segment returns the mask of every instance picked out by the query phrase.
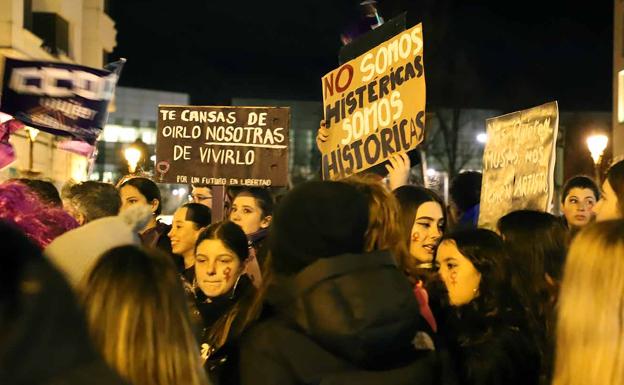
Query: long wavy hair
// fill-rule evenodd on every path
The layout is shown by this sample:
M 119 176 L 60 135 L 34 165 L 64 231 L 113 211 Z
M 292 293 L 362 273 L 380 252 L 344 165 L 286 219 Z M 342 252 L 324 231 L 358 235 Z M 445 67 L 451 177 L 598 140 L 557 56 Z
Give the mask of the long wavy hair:
M 570 239 L 569 233 L 561 220 L 549 213 L 529 210 L 518 210 L 503 216 L 498 222 L 497 226 L 511 259 L 512 269 L 512 284 L 518 292 L 525 307 L 543 323 L 549 318 L 549 313 L 552 309 L 557 296 L 557 292 Z M 547 325 L 541 324 L 541 329 Z
M 438 204 L 442 210 L 444 221 L 444 226 L 442 233 L 446 230 L 447 220 L 447 216 L 444 202 L 434 191 L 420 186 L 410 185 L 404 185 L 393 191 L 399 205 L 398 220 L 402 235 L 402 241 L 405 245 L 406 249 L 410 249 L 412 231 L 417 213 L 420 206 L 427 202 L 434 202 Z M 414 279 L 418 279 L 423 270 L 418 267 L 419 262 L 412 256 L 402 264 L 409 276 Z M 435 254 L 433 263 L 435 264 Z
M 369 252 L 377 250 L 387 250 L 391 251 L 402 268 L 406 269 L 411 258 L 406 244 L 403 239 L 403 234 L 397 218 L 399 215 L 399 205 L 397 200 L 389 190 L 379 181 L 377 176 L 373 175 L 365 175 L 361 176 L 352 176 L 344 180 L 344 182 L 353 186 L 367 197 L 369 205 L 369 218 L 368 227 L 364 235 L 365 240 L 364 251 Z
M 559 299 L 556 339 L 556 358 L 553 385 L 609 385 L 624 384 L 624 324 L 622 323 L 624 303 L 624 219 L 597 223 L 582 230 L 573 240 L 567 258 Z
M 608 169 L 606 177 L 610 184 L 617 197 L 618 201 L 618 206 L 621 216 L 624 217 L 624 160 L 615 163 Z
M 238 295 L 234 304 L 222 315 L 217 320 L 214 324 L 210 326 L 205 335 L 208 343 L 214 352 L 223 346 L 229 340 L 236 338 L 242 334 L 245 329 L 256 317 L 259 314 L 251 309 L 251 303 L 256 292 L 253 285 L 246 285 L 241 289 L 246 291 Z M 219 240 L 238 257 L 242 266 L 246 263 L 249 255 L 248 243 L 247 238 L 241 227 L 233 222 L 228 220 L 212 224 L 201 232 L 196 243 L 196 249 L 204 240 Z M 235 287 L 234 290 L 239 289 Z
M 81 295 L 93 341 L 104 357 L 107 363 L 132 385 L 206 385 L 207 381 L 201 362 L 199 349 L 190 323 L 189 312 L 181 280 L 171 258 L 154 250 L 148 250 L 133 246 L 124 246 L 112 249 L 103 255 L 82 284 Z
M 460 344 L 469 345 L 491 334 L 493 328 L 501 325 L 510 326 L 526 326 L 526 320 L 524 312 L 519 302 L 517 293 L 513 289 L 509 280 L 510 261 L 502 239 L 494 232 L 484 229 L 468 229 L 451 233 L 443 237 L 441 242 L 453 241 L 461 254 L 467 258 L 481 275 L 477 296 L 471 302 L 456 309 L 463 319 L 462 331 L 459 340 Z
M 12 181 L 0 184 L 0 219 L 10 223 L 14 225 L 21 230 L 36 244 L 42 249 L 46 247 L 56 238 L 64 233 L 79 226 L 74 218 L 60 207 L 52 206 L 40 200 L 40 198 L 25 185 L 21 183 Z

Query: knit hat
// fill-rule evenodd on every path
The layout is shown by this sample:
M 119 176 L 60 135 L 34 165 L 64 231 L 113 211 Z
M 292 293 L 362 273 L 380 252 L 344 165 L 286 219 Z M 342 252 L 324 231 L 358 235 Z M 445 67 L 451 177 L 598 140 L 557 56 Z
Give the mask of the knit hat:
M 364 238 L 368 225 L 368 203 L 366 197 L 353 186 L 339 182 L 323 182 L 315 181 L 304 183 L 296 187 L 283 198 L 275 212 L 272 222 L 268 242 L 275 272 L 285 274 L 294 274 L 321 258 L 325 258 L 348 253 L 361 253 L 364 247 Z
M 45 255 L 63 272 L 70 283 L 75 287 L 90 270 L 101 255 L 112 248 L 127 245 L 140 245 L 141 243 L 137 233 L 146 226 L 152 216 L 149 206 L 136 206 L 128 209 L 116 216 L 105 217 L 89 222 L 81 227 L 68 232 L 54 240 L 44 251 Z

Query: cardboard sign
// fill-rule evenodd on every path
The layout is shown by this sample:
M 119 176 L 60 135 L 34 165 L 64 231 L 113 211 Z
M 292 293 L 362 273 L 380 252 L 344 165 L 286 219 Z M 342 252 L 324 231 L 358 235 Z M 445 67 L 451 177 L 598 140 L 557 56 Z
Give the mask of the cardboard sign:
M 420 24 L 397 35 L 371 50 L 342 65 L 322 78 L 323 97 L 325 122 L 330 133 L 329 139 L 321 145 L 323 178 L 332 180 L 341 179 L 368 169 L 386 160 L 395 152 L 413 150 L 424 139 L 425 113 L 425 79 L 424 72 L 422 26 Z
M 556 142 L 559 116 L 557 102 L 552 102 L 537 107 L 486 120 L 488 139 L 484 150 L 483 165 L 483 176 L 479 222 L 479 227 L 495 230 L 498 219 L 510 212 L 525 209 L 548 211 L 552 198 L 554 187 L 554 173 Z
M 94 145 L 107 120 L 109 103 L 114 94 L 115 88 L 123 62 L 112 63 L 110 70 L 97 69 L 68 63 L 20 60 L 7 58 L 5 60 L 2 95 L 0 110 L 14 117 L 27 125 L 56 135 L 67 136 Z
M 290 108 L 258 107 L 179 106 L 160 105 L 158 113 L 158 126 L 156 150 L 156 181 L 166 183 L 199 183 L 212 185 L 279 186 L 286 186 L 288 181 L 288 153 L 290 112 Z

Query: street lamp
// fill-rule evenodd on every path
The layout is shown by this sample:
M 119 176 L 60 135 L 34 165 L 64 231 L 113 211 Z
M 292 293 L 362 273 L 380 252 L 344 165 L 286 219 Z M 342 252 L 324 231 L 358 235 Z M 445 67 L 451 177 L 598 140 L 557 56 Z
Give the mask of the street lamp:
M 39 130 L 28 126 L 24 128 L 27 132 L 29 141 L 29 160 L 28 173 L 33 173 L 34 157 L 34 145 L 37 137 L 39 133 Z
M 137 148 L 130 146 L 132 147 L 128 147 L 124 152 L 124 155 L 129 167 L 129 171 L 131 174 L 135 173 L 138 163 L 142 156 L 141 151 Z
M 607 146 L 608 142 L 608 137 L 603 134 L 596 134 L 588 137 L 587 140 L 587 145 L 593 159 L 594 163 L 594 169 L 596 182 L 600 184 L 600 166 L 602 159 L 603 153 Z

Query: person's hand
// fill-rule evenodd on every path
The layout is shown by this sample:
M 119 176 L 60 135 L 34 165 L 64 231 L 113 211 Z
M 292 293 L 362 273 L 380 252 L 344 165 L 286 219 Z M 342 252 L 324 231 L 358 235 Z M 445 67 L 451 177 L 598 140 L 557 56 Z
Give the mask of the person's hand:
M 388 181 L 390 189 L 393 190 L 404 185 L 408 184 L 409 175 L 411 166 L 409 157 L 406 152 L 398 152 L 391 155 L 389 159 L 388 158 L 389 163 L 385 166 L 388 172 Z
M 329 139 L 329 129 L 327 128 L 324 120 L 322 120 L 321 119 L 319 128 L 317 132 L 316 141 L 317 147 L 320 152 L 321 148 L 324 143 Z

